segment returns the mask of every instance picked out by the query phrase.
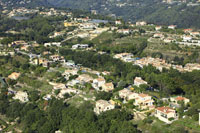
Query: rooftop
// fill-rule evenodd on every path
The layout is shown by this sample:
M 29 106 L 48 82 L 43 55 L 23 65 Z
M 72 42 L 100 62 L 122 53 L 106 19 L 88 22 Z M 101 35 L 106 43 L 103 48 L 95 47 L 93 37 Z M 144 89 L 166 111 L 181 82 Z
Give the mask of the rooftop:
M 173 108 L 167 107 L 163 106 L 165 107 L 161 107 L 155 108 L 158 110 L 166 114 L 173 112 L 175 112 L 175 110 L 171 109 Z

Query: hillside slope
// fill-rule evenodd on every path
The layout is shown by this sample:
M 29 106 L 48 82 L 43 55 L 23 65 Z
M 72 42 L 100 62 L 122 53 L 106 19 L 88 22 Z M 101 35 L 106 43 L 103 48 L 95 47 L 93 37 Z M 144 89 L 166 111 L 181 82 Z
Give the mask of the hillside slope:
M 167 25 L 174 24 L 178 25 L 180 27 L 189 27 L 200 28 L 200 7 L 196 1 L 197 5 L 195 6 L 191 6 L 187 3 L 178 2 L 173 4 L 166 4 L 159 0 L 105 0 L 53 0 L 48 0 L 48 2 L 55 6 L 72 8 L 74 9 L 95 10 L 102 14 L 114 14 L 119 17 L 121 17 L 126 20 L 129 20 L 133 22 L 140 20 L 145 20 L 151 23 Z
M 44 6 L 54 6 L 52 5 L 47 1 L 49 0 L 0 0 L 0 2 L 3 6 L 10 7 L 23 7 L 23 6 L 27 7 L 31 7 Z

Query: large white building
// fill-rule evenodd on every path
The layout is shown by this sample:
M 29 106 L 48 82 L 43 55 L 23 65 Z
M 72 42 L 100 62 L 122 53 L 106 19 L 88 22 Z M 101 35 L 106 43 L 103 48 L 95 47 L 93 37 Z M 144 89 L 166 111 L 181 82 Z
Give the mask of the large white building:
M 139 106 L 141 109 L 154 108 L 153 104 L 154 102 L 154 101 L 151 96 L 147 95 L 149 94 L 144 94 L 143 93 L 139 94 L 137 98 L 135 100 L 134 104 L 135 106 Z
M 106 83 L 102 85 L 102 90 L 108 92 L 113 91 L 114 90 L 114 86 L 112 82 L 108 83 Z
M 133 92 L 125 88 L 125 89 L 119 91 L 119 97 L 124 99 L 125 100 L 124 102 L 134 99 L 133 105 L 134 104 L 136 106 L 137 106 L 142 109 L 153 109 L 154 107 L 153 102 L 154 104 L 154 101 L 151 96 L 150 96 L 147 94 L 145 94 L 141 93 L 141 94 Z
M 189 99 L 181 96 L 176 96 L 178 97 L 171 97 L 170 100 L 171 101 L 175 103 L 175 104 L 179 104 L 179 102 L 183 102 L 185 104 L 189 103 L 191 101 Z
M 138 87 L 143 84 L 147 84 L 146 80 L 145 82 L 141 77 L 136 77 L 134 80 L 134 85 Z
M 17 100 L 17 99 L 21 101 L 22 102 L 28 102 L 29 101 L 28 96 L 28 94 L 26 92 L 18 91 L 13 98 L 13 99 Z
M 114 109 L 115 107 L 115 106 L 107 101 L 103 100 L 98 100 L 96 103 L 96 105 L 94 109 L 94 112 L 97 114 L 101 114 L 99 113 L 103 112 Z
M 147 25 L 147 22 L 143 21 L 138 21 L 140 22 L 136 22 L 136 26 L 142 26 Z
M 68 89 L 62 89 L 58 95 L 59 96 L 57 97 L 64 98 L 64 95 L 67 94 L 71 95 L 74 94 L 78 94 L 82 91 L 76 89 L 70 88 L 66 88 Z

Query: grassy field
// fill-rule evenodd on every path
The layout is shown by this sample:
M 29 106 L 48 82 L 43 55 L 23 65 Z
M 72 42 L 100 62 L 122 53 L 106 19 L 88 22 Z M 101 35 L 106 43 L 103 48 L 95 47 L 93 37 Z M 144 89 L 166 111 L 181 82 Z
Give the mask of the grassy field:
M 138 128 L 144 132 L 156 133 L 160 132 L 158 133 L 182 133 L 186 130 L 192 133 L 196 133 L 200 132 L 200 125 L 199 127 L 198 122 L 193 120 L 189 118 L 180 119 L 176 121 L 169 125 L 161 121 L 154 117 L 149 118 L 154 121 L 151 123 L 144 123 L 144 121 L 133 121 L 134 124 L 138 124 Z
M 188 58 L 188 56 L 195 52 L 199 53 L 200 55 L 200 52 L 199 47 L 189 47 L 182 45 L 178 45 L 174 43 L 170 43 L 166 44 L 162 41 L 158 39 L 151 39 L 151 42 L 148 42 L 148 44 L 144 51 L 147 55 L 151 56 L 154 53 L 158 53 L 156 52 L 162 53 L 162 54 L 164 57 L 169 59 L 170 60 L 174 59 L 175 56 L 181 57 Z

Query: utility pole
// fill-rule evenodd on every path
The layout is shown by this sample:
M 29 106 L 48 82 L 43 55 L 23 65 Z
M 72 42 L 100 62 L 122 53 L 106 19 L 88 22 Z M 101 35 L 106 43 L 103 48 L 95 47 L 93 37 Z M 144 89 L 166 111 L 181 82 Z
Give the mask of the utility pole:
M 199 127 L 200 125 L 200 109 L 198 109 L 199 115 Z
M 200 125 L 200 109 L 198 109 L 199 115 L 199 127 Z

